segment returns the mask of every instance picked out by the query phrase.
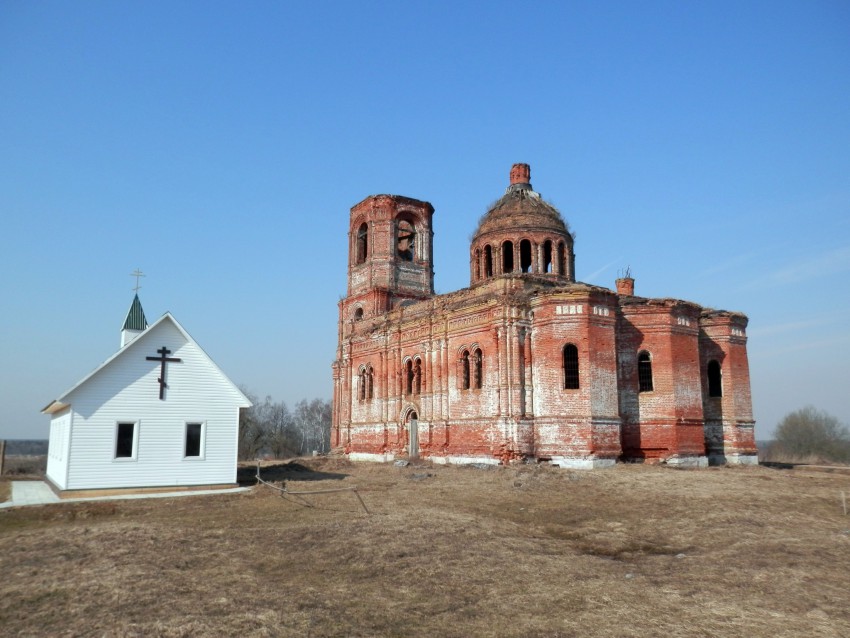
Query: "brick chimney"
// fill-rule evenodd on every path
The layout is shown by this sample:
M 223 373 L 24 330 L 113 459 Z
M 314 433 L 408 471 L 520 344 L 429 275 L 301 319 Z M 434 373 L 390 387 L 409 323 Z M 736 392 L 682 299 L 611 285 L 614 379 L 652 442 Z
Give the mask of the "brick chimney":
M 628 277 L 624 277 L 616 279 L 616 289 L 618 295 L 634 296 L 634 278 L 626 276 Z
M 510 185 L 519 184 L 530 184 L 530 165 L 523 163 L 517 163 L 512 166 L 510 173 Z

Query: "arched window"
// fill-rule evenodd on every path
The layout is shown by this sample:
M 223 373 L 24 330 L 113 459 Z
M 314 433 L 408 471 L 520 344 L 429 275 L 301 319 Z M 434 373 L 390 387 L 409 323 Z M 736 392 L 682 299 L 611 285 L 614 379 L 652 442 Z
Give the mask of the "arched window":
M 353 316 L 355 321 L 360 321 L 363 317 L 363 311 L 362 307 L 357 307 L 354 312 Z
M 415 253 L 415 229 L 412 223 L 406 220 L 399 220 L 397 227 L 397 253 L 400 258 L 405 261 L 413 261 Z
M 510 241 L 505 241 L 502 245 L 502 274 L 508 274 L 514 271 L 514 264 L 513 243 Z
M 473 354 L 473 370 L 472 387 L 476 389 L 481 389 L 483 382 L 483 356 L 480 348 L 476 348 Z
M 362 223 L 358 229 L 356 237 L 356 264 L 361 264 L 365 262 L 367 258 L 368 246 L 368 227 L 366 223 Z
M 546 240 L 543 245 L 543 259 L 542 272 L 548 273 L 552 273 L 552 244 L 551 240 Z
M 639 392 L 648 392 L 653 391 L 653 381 L 651 357 L 647 351 L 641 351 L 638 356 L 638 370 Z
M 372 366 L 370 364 L 366 369 L 366 399 L 369 400 L 373 399 L 374 395 L 374 383 L 373 379 L 374 375 Z
M 461 356 L 461 389 L 466 390 L 470 388 L 470 355 L 468 351 L 464 350 Z
M 413 373 L 414 376 L 413 381 L 413 394 L 417 395 L 421 394 L 422 388 L 422 366 L 421 361 L 418 357 L 414 362 Z
M 559 241 L 557 249 L 557 253 L 559 274 L 562 276 L 567 276 L 566 255 L 565 245 L 563 241 Z
M 520 241 L 520 266 L 521 272 L 526 273 L 531 272 L 532 262 L 532 246 L 530 241 L 526 239 Z
M 413 363 L 410 359 L 406 362 L 405 371 L 406 372 L 405 379 L 405 394 L 409 395 L 413 393 L 414 381 L 414 376 Z
M 486 245 L 484 251 L 484 276 L 489 278 L 493 276 L 493 270 L 492 249 L 490 245 Z
M 358 397 L 360 401 L 365 400 L 366 396 L 366 373 L 365 369 L 360 369 L 358 377 Z
M 566 344 L 563 349 L 564 389 L 580 389 L 579 365 L 577 345 L 572 344 Z
M 722 384 L 721 367 L 718 361 L 712 359 L 708 364 L 707 369 L 708 383 L 709 397 L 722 397 Z

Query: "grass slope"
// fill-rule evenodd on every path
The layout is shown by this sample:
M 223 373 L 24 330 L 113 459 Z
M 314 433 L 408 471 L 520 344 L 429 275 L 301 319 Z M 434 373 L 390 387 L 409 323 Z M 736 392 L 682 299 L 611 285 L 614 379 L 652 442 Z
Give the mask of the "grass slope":
M 264 469 L 264 478 L 283 480 L 292 491 L 357 485 L 372 514 L 364 515 L 354 495 L 346 492 L 295 499 L 261 487 L 246 495 L 68 504 L 0 511 L 0 625 L 11 634 L 202 636 L 243 634 L 251 636 L 701 636 L 850 635 L 847 559 L 850 548 L 850 520 L 841 511 L 840 489 L 850 491 L 847 476 L 756 468 L 717 468 L 693 472 L 625 464 L 609 470 L 581 473 L 539 466 L 482 469 L 427 466 L 400 468 L 321 459 Z

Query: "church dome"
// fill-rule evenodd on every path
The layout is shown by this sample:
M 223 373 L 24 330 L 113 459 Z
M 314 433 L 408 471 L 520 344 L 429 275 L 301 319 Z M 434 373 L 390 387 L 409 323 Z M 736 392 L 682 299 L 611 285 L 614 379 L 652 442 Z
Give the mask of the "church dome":
M 491 232 L 498 232 L 508 229 L 515 229 L 519 227 L 552 230 L 561 234 L 569 234 L 567 226 L 558 210 L 543 200 L 539 194 L 533 190 L 530 181 L 530 166 L 526 164 L 514 164 L 510 173 L 510 183 L 503 197 L 498 200 L 481 219 L 474 235 L 474 239 Z
M 473 284 L 494 276 L 525 273 L 546 274 L 574 281 L 573 239 L 565 221 L 557 209 L 543 200 L 539 194 L 533 190 L 530 181 L 530 168 L 528 164 L 514 164 L 510 172 L 510 183 L 504 195 L 488 211 L 481 219 L 472 239 L 470 252 L 471 280 Z

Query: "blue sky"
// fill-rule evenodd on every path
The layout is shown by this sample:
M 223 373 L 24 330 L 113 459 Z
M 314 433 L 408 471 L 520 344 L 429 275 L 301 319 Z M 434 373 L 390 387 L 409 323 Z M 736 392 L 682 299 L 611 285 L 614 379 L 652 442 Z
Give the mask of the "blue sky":
M 140 297 L 150 322 L 169 310 L 235 382 L 279 400 L 330 397 L 338 302 L 345 288 L 348 209 L 369 194 L 392 193 L 428 200 L 434 205 L 436 287 L 444 293 L 469 285 L 468 246 L 479 216 L 504 192 L 512 162 L 530 162 L 534 188 L 559 208 L 575 233 L 577 278 L 611 287 L 619 269 L 631 266 L 639 295 L 681 298 L 746 313 L 757 438 L 768 438 L 782 415 L 810 403 L 850 423 L 850 321 L 850 5 L 846 1 L 465 3 L 461 2 L 27 2 L 10 0 L 0 4 L 0 402 L 0 438 L 47 438 L 48 418 L 38 410 L 114 353 L 132 294 L 134 268 L 145 272 Z

